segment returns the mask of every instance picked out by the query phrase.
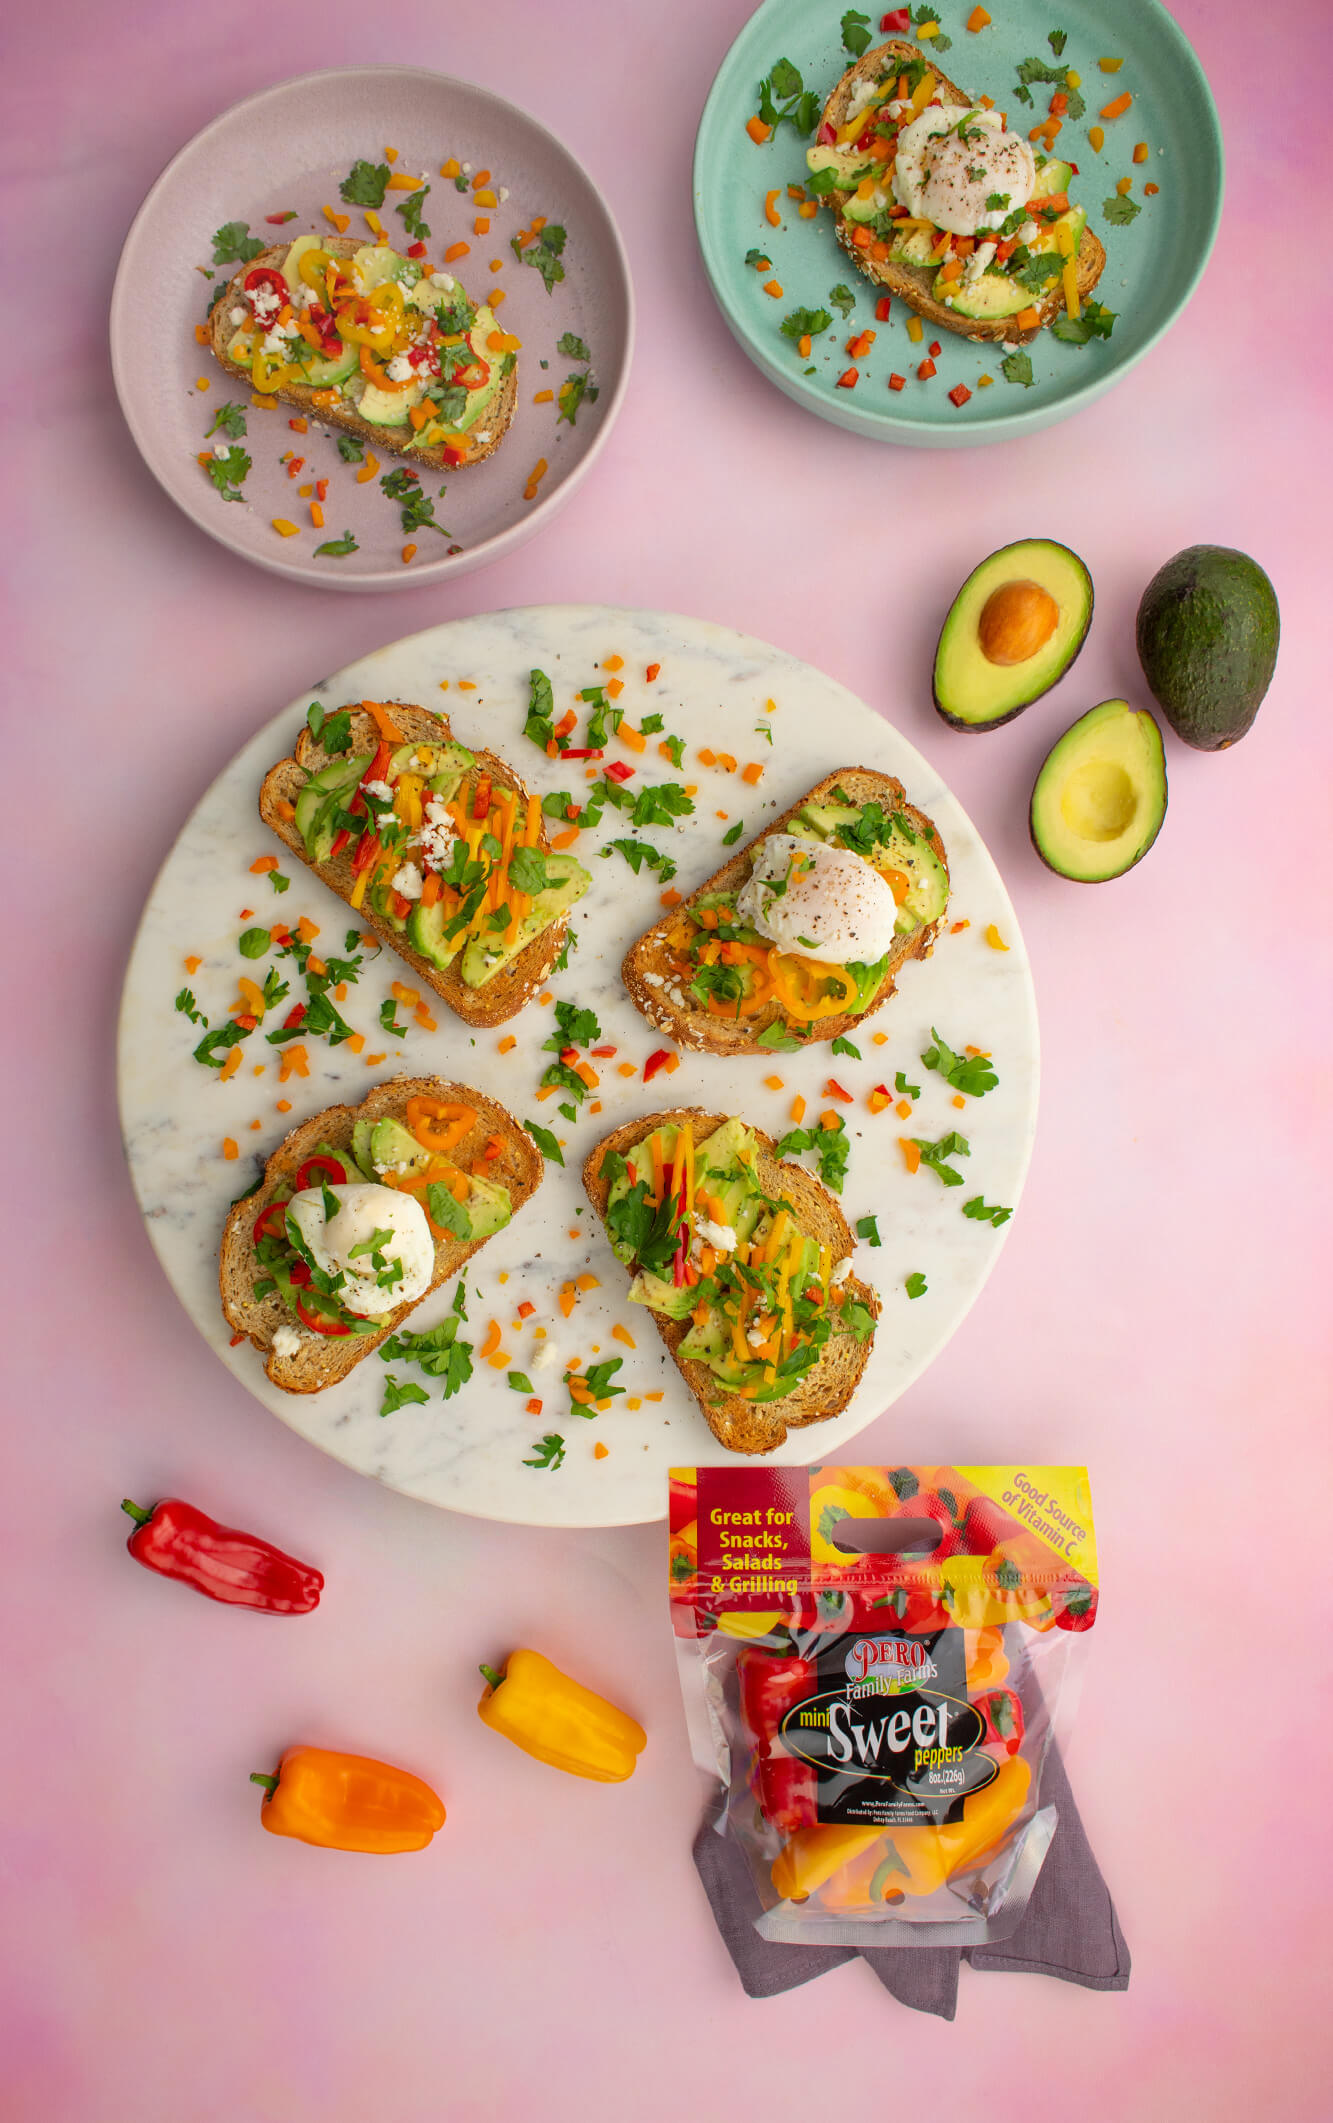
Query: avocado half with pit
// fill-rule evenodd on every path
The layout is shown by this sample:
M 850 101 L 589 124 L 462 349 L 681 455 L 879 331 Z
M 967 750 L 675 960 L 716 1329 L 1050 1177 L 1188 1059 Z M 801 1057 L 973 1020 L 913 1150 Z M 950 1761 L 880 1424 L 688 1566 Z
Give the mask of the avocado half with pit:
M 934 661 L 933 694 L 936 710 L 951 727 L 967 732 L 999 728 L 1051 688 L 1072 666 L 1086 638 L 1093 611 L 1093 586 L 1087 568 L 1069 548 L 1050 540 L 1024 540 L 995 551 L 972 571 L 953 601 L 942 628 Z
M 1048 868 L 1076 882 L 1099 882 L 1121 875 L 1144 857 L 1157 837 L 1167 808 L 1167 778 L 1161 733 L 1152 714 L 1114 699 L 1099 704 L 1077 720 L 1051 748 L 1037 776 L 1030 804 L 1030 833 L 1036 851 Z

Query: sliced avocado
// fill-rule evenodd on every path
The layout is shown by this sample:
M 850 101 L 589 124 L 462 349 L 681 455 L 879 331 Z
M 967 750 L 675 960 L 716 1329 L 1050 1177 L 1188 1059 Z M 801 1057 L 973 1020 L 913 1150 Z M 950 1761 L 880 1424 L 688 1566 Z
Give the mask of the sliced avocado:
M 302 364 L 301 380 L 313 387 L 326 388 L 343 382 L 357 370 L 359 361 L 358 347 L 346 345 L 337 356 L 323 357 L 310 350 L 310 358 Z
M 444 793 L 441 784 L 448 783 L 450 794 L 464 773 L 476 764 L 475 755 L 460 744 L 451 741 L 444 743 L 425 742 L 401 744 L 390 756 L 388 771 L 392 778 L 408 772 L 423 776 L 436 793 Z
M 519 922 L 512 943 L 506 941 L 503 932 L 489 931 L 467 937 L 464 947 L 460 974 L 466 986 L 480 988 L 561 915 L 574 906 L 587 893 L 591 880 L 588 871 L 571 855 L 552 853 L 546 856 L 547 887 L 533 896 L 527 912 Z
M 890 251 L 890 262 L 920 267 L 929 266 L 933 261 L 935 243 L 937 239 L 932 230 L 925 227 L 915 227 L 893 238 Z
M 752 1172 L 754 1153 L 753 1132 L 738 1118 L 730 1117 L 699 1146 L 696 1157 L 696 1169 L 704 1168 L 712 1172 L 727 1175 Z
M 408 940 L 418 952 L 432 964 L 443 970 L 451 964 L 463 946 L 462 933 L 449 938 L 445 932 L 445 907 L 438 899 L 433 905 L 426 906 L 419 902 L 415 903 L 407 921 Z
M 1139 658 L 1150 690 L 1176 733 L 1190 746 L 1207 750 L 1227 748 L 1249 730 L 1273 676 L 1281 631 L 1278 604 L 1271 580 L 1255 561 L 1237 549 L 1205 545 L 1185 549 L 1159 569 L 1145 589 L 1138 609 L 1136 635 Z
M 841 150 L 831 144 L 811 146 L 806 152 L 807 167 L 813 175 L 832 170 L 838 190 L 851 190 L 866 175 L 879 173 L 883 168 L 883 163 L 868 157 L 865 151 L 850 147 Z
M 630 1302 L 643 1304 L 667 1317 L 682 1318 L 690 1313 L 695 1303 L 693 1291 L 687 1284 L 677 1287 L 656 1275 L 640 1272 L 632 1278 L 628 1294 Z
M 479 1238 L 492 1235 L 506 1226 L 512 1219 L 512 1204 L 508 1189 L 500 1183 L 474 1176 L 469 1178 L 469 1192 L 466 1206 L 470 1217 L 472 1238 Z
M 423 276 L 419 261 L 408 259 L 397 253 L 387 244 L 364 245 L 355 252 L 351 262 L 363 289 L 368 290 L 387 281 L 398 281 L 406 291 L 416 286 Z
M 1031 197 L 1038 198 L 1067 192 L 1069 180 L 1075 173 L 1073 165 L 1057 158 L 1050 158 L 1037 172 Z
M 993 729 L 1012 718 L 1053 686 L 1072 667 L 1086 636 L 1093 610 L 1093 586 L 1086 567 L 1070 549 L 1051 540 L 1029 539 L 998 549 L 972 571 L 953 601 L 944 622 L 935 655 L 933 689 L 936 711 L 954 728 L 965 731 Z
M 375 1123 L 360 1118 L 353 1125 L 351 1147 L 352 1158 L 365 1179 L 376 1183 L 381 1177 L 372 1160 L 371 1141 Z
M 298 237 L 291 243 L 283 260 L 280 270 L 289 290 L 294 290 L 303 284 L 299 269 L 302 258 L 315 251 L 324 249 L 323 241 L 319 236 L 307 233 Z
M 1030 805 L 1030 832 L 1035 849 L 1050 869 L 1075 881 L 1096 882 L 1119 876 L 1137 863 L 1154 843 L 1167 809 L 1167 781 L 1161 733 L 1151 712 L 1133 710 L 1122 700 L 1108 700 L 1090 710 L 1070 727 L 1050 750 L 1037 776 Z
M 357 400 L 356 409 L 361 417 L 372 424 L 380 426 L 406 426 L 409 409 L 419 404 L 425 395 L 425 386 L 418 381 L 405 386 L 400 390 L 385 390 L 373 383 L 367 383 Z
M 420 1177 L 434 1162 L 434 1153 L 419 1142 L 404 1125 L 389 1116 L 372 1124 L 369 1147 L 371 1161 L 376 1170 L 376 1176 L 391 1171 L 401 1175 Z
M 317 863 L 329 859 L 334 837 L 333 815 L 341 806 L 341 801 L 356 785 L 370 763 L 372 755 L 366 754 L 347 760 L 338 757 L 308 778 L 296 797 L 294 823 L 303 841 L 308 859 Z
M 878 215 L 891 208 L 894 202 L 892 193 L 885 187 L 878 185 L 864 197 L 860 196 L 859 189 L 841 202 L 844 218 L 851 223 L 869 223 Z
M 945 282 L 937 275 L 931 291 L 933 299 L 963 317 L 979 319 L 1000 318 L 1016 314 L 1033 303 L 1033 294 L 1011 276 L 984 272 L 970 284 L 959 281 Z

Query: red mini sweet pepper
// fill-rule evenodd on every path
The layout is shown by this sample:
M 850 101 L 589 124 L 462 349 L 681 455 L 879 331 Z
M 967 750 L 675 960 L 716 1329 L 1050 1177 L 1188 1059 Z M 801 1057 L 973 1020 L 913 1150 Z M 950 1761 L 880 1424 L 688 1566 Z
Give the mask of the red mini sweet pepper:
M 751 1750 L 750 1780 L 758 1803 L 768 1823 L 785 1835 L 816 1822 L 816 1774 L 810 1762 L 783 1751 L 780 1730 L 784 1715 L 815 1692 L 816 1670 L 809 1661 L 746 1648 L 737 1656 L 737 1673 L 742 1729 Z
M 160 1501 L 150 1512 L 125 1498 L 121 1508 L 137 1521 L 128 1543 L 129 1552 L 145 1567 L 189 1585 L 212 1600 L 273 1614 L 300 1614 L 312 1611 L 318 1604 L 324 1581 L 323 1573 L 250 1534 L 225 1527 L 183 1501 L 173 1498 Z

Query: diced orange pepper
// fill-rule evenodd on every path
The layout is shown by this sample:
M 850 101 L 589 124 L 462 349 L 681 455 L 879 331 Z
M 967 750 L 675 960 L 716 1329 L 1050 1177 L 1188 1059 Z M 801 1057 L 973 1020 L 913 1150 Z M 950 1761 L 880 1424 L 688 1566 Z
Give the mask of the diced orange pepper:
M 772 128 L 757 115 L 753 115 L 746 123 L 745 130 L 753 142 L 758 145 L 765 144 L 771 136 Z
M 1102 119 L 1113 120 L 1123 115 L 1131 108 L 1133 97 L 1127 90 L 1100 109 L 1099 115 Z
M 904 1159 L 908 1172 L 913 1174 L 918 1170 L 921 1160 L 921 1153 L 917 1144 L 911 1139 L 899 1138 L 899 1146 L 903 1153 Z

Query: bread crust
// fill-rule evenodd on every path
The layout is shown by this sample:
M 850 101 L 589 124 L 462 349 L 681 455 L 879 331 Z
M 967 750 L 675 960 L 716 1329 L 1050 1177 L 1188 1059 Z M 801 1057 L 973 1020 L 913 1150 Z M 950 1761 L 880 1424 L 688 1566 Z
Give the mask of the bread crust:
M 831 1336 L 815 1365 L 780 1402 L 754 1403 L 725 1390 L 707 1365 L 696 1359 L 683 1360 L 677 1352 L 691 1324 L 650 1313 L 659 1333 L 717 1440 L 729 1451 L 751 1456 L 777 1450 L 791 1430 L 833 1418 L 845 1409 L 864 1372 L 872 1343 L 847 1334 Z M 766 1192 L 789 1200 L 802 1232 L 829 1245 L 833 1265 L 852 1255 L 853 1235 L 834 1197 L 814 1175 L 799 1165 L 778 1159 L 775 1139 L 746 1122 L 759 1147 L 758 1171 Z M 696 1146 L 706 1141 L 729 1117 L 691 1107 L 652 1112 L 622 1126 L 600 1141 L 585 1160 L 582 1184 L 598 1216 L 604 1221 L 610 1189 L 600 1172 L 607 1151 L 627 1152 L 654 1125 L 693 1123 Z M 877 1320 L 880 1312 L 878 1293 L 858 1278 L 850 1275 L 842 1286 L 848 1295 L 861 1301 Z
M 824 801 L 839 786 L 856 802 L 879 800 L 885 808 L 905 814 L 949 874 L 945 849 L 933 822 L 907 800 L 901 781 L 859 765 L 834 771 L 764 827 L 763 832 L 745 844 L 671 912 L 661 918 L 632 944 L 622 963 L 622 977 L 632 1000 L 647 1020 L 684 1048 L 726 1055 L 770 1052 L 759 1045 L 759 1034 L 778 1021 L 801 1036 L 776 999 L 745 1020 L 710 1015 L 677 988 L 684 1001 L 674 1000 L 667 939 L 684 912 L 705 894 L 737 889 L 749 872 L 751 857 L 762 839 L 782 830 L 807 804 Z M 928 956 L 939 929 L 939 919 L 895 940 L 884 982 L 867 1010 L 820 1019 L 801 1044 L 810 1048 L 845 1035 L 879 1009 L 895 991 L 895 975 L 906 962 Z
M 1038 325 L 1019 329 L 1014 317 L 990 320 L 964 318 L 934 299 L 930 291 L 936 275 L 933 269 L 873 260 L 853 243 L 854 224 L 847 221 L 835 192 L 820 201 L 832 213 L 837 240 L 861 273 L 902 301 L 933 325 L 972 340 L 1027 345 L 1064 310 L 1064 296 L 1060 281 L 1042 297 L 1033 296 L 1030 306 L 1038 312 Z M 857 86 L 866 81 L 877 81 L 891 58 L 904 61 L 926 56 L 918 45 L 891 39 L 865 54 L 841 76 L 825 103 L 821 122 L 841 126 Z M 1089 225 L 1085 225 L 1076 259 L 1078 294 L 1084 300 L 1096 285 L 1106 264 L 1106 252 Z M 928 63 L 939 87 L 962 105 L 974 102 L 932 62 Z
M 492 456 L 503 440 L 517 405 L 517 363 L 503 381 L 491 412 L 486 413 L 488 441 L 482 445 L 469 437 L 468 454 L 458 465 L 447 464 L 442 445 L 425 448 L 416 442 L 406 422 L 401 438 L 396 429 L 364 420 L 351 407 L 342 403 L 332 407 L 318 402 L 324 394 L 320 387 L 294 383 L 281 386 L 270 394 L 331 427 L 361 436 L 386 452 L 441 470 L 459 470 Z M 263 266 L 279 271 L 291 244 L 266 248 L 238 269 L 210 309 L 208 323 L 210 350 L 225 371 L 248 388 L 254 388 L 251 370 L 228 359 L 224 351 L 235 330 L 228 321 L 231 305 L 244 299 L 243 285 L 246 275 Z M 349 237 L 320 238 L 322 248 L 334 255 L 348 257 L 364 246 Z
M 497 1026 L 518 1014 L 538 991 L 558 958 L 569 928 L 569 913 L 561 915 L 478 988 L 466 987 L 459 970 L 460 955 L 444 970 L 435 966 L 367 905 L 352 910 L 355 920 L 393 950 L 464 1022 L 481 1027 Z M 308 775 L 318 771 L 332 759 L 308 730 L 302 730 L 292 755 L 276 764 L 264 778 L 259 797 L 260 817 L 290 851 L 348 904 L 355 881 L 350 848 L 324 864 L 310 861 L 294 821 L 285 818 L 278 808 L 284 801 L 293 805 Z M 407 742 L 450 742 L 453 733 L 448 717 L 407 703 L 385 702 Z M 497 753 L 468 746 L 482 769 L 527 800 L 531 793 L 520 777 Z M 352 752 L 375 750 L 380 731 L 364 709 L 352 706 Z M 543 816 L 537 845 L 543 852 L 551 852 Z
M 397 1078 L 376 1087 L 359 1107 L 336 1104 L 293 1128 L 269 1158 L 259 1190 L 234 1204 L 225 1223 L 219 1255 L 219 1284 L 222 1309 L 228 1324 L 264 1354 L 267 1377 L 283 1391 L 300 1394 L 316 1393 L 336 1384 L 401 1325 L 418 1304 L 459 1272 L 488 1239 L 437 1239 L 432 1283 L 421 1299 L 395 1307 L 384 1330 L 372 1335 L 323 1336 L 304 1334 L 297 1354 L 280 1358 L 272 1347 L 277 1327 L 294 1323 L 279 1293 L 256 1301 L 251 1286 L 264 1275 L 252 1237 L 256 1220 L 284 1181 L 292 1183 L 300 1166 L 322 1141 L 350 1153 L 353 1126 L 358 1120 L 403 1119 L 409 1099 L 420 1096 L 464 1103 L 477 1109 L 478 1121 L 458 1146 L 457 1161 L 463 1169 L 491 1135 L 499 1135 L 503 1145 L 488 1174 L 509 1190 L 515 1217 L 544 1177 L 544 1161 L 530 1137 L 498 1102 L 469 1086 L 431 1077 Z

